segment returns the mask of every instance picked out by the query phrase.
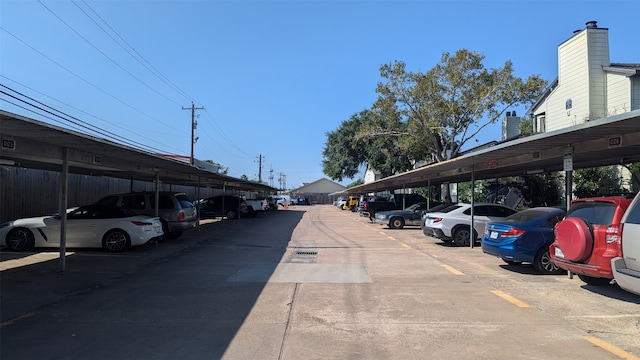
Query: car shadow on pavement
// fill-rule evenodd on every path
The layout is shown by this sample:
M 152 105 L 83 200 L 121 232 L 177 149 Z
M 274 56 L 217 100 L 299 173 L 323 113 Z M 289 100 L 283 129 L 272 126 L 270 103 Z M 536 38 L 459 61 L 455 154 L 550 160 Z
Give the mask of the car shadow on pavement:
M 539 272 L 534 268 L 532 264 L 502 264 L 498 266 L 505 270 L 520 274 L 529 275 L 543 276 L 547 276 L 560 275 L 558 274 L 543 274 Z
M 640 295 L 636 295 L 632 293 L 626 291 L 621 288 L 616 284 L 601 286 L 592 285 L 588 284 L 585 284 L 580 287 L 591 292 L 614 299 L 640 305 Z

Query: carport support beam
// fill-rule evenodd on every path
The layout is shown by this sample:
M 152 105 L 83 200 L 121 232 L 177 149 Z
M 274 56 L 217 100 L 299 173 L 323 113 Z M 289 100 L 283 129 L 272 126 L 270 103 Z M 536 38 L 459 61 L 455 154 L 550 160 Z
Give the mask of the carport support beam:
M 472 166 L 471 177 L 471 212 L 470 235 L 470 248 L 474 248 L 475 239 L 474 232 L 474 214 L 475 192 L 475 166 Z
M 66 267 L 66 242 L 67 210 L 68 198 L 67 194 L 68 192 L 68 183 L 69 161 L 69 149 L 65 147 L 62 152 L 62 170 L 60 175 L 59 194 L 59 214 L 61 223 L 60 232 L 60 258 L 61 272 L 65 273 Z

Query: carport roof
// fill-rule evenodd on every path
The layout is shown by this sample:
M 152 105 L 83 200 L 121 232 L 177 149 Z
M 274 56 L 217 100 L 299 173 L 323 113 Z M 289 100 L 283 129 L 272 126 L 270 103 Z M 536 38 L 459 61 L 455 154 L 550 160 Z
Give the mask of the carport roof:
M 79 174 L 123 178 L 147 181 L 155 181 L 158 175 L 161 182 L 182 185 L 220 188 L 224 187 L 233 189 L 269 192 L 276 192 L 276 189 L 266 185 L 254 183 L 216 173 L 176 160 L 95 137 L 59 127 L 5 111 L 0 110 L 0 134 L 2 138 L 2 149 L 0 153 L 0 165 L 8 165 L 45 170 L 62 171 L 64 149 L 68 149 L 69 172 Z
M 622 114 L 585 123 L 580 125 L 539 134 L 502 143 L 468 153 L 450 160 L 433 164 L 369 183 L 350 188 L 343 192 L 360 194 L 380 191 L 427 186 L 429 181 L 433 184 L 450 183 L 470 181 L 473 173 L 475 180 L 491 179 L 535 173 L 560 171 L 564 170 L 566 152 L 572 153 L 572 164 L 574 169 L 640 162 L 640 109 Z

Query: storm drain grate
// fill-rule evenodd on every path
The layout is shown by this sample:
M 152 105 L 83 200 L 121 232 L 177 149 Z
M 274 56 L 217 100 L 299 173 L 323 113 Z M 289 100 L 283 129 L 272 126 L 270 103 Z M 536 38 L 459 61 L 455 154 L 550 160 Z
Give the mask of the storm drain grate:
M 294 254 L 299 255 L 316 255 L 319 253 L 316 251 L 295 251 Z
M 315 242 L 311 241 L 303 242 L 294 248 L 286 262 L 293 263 L 317 263 L 318 253 Z

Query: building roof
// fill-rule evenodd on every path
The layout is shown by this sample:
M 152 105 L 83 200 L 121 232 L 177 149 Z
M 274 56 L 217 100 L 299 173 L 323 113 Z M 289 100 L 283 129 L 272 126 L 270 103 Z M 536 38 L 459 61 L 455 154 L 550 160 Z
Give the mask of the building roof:
M 319 194 L 328 194 L 336 192 L 340 192 L 346 190 L 346 187 L 340 184 L 325 178 L 320 179 L 315 181 L 304 185 L 298 188 L 291 191 L 291 193 L 306 194 L 314 193 Z

